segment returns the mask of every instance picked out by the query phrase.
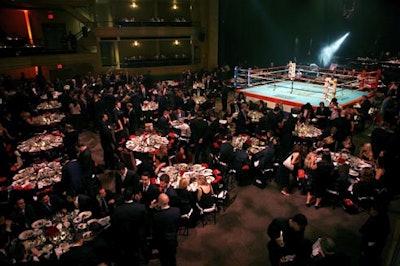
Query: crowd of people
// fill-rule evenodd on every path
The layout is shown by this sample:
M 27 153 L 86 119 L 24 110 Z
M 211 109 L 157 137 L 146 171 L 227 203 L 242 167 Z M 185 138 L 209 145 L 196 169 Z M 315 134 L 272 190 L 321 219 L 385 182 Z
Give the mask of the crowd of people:
M 55 184 L 51 192 L 38 191 L 34 199 L 25 197 L 20 194 L 2 190 L 2 247 L 5 262 L 9 259 L 19 262 L 36 259 L 44 263 L 44 258 L 37 257 L 33 249 L 17 256 L 18 235 L 29 227 L 37 219 L 75 210 L 91 211 L 97 218 L 111 216 L 111 228 L 98 234 L 100 244 L 93 240 L 89 251 L 78 233 L 74 238 L 73 251 L 83 246 L 89 254 L 85 259 L 93 258 L 84 265 L 117 263 L 122 266 L 128 257 L 131 264 L 138 265 L 149 260 L 153 249 L 158 249 L 161 265 L 176 265 L 177 234 L 181 216 L 195 210 L 191 220 L 192 227 L 199 221 L 202 209 L 211 207 L 214 203 L 212 196 L 222 187 L 209 184 L 202 175 L 197 178 L 198 188 L 196 194 L 188 193 L 188 184 L 182 181 L 177 188 L 172 188 L 170 177 L 166 174 L 160 175 L 158 185 L 154 181 L 162 168 L 176 163 L 201 164 L 220 171 L 222 179 L 215 178 L 225 189 L 228 185 L 227 176 L 234 174 L 239 185 L 251 184 L 258 178 L 270 178 L 277 183 L 282 194 L 287 197 L 297 189 L 306 195 L 305 203 L 318 209 L 327 203 L 326 189 L 333 180 L 348 180 L 348 172 L 334 172 L 330 152 L 344 152 L 354 155 L 356 149 L 351 137 L 356 133 L 355 116 L 363 116 L 367 120 L 369 99 L 365 97 L 359 110 L 350 106 L 342 107 L 335 97 L 326 107 L 323 101 L 315 111 L 306 103 L 297 116 L 284 112 L 279 104 L 270 108 L 262 100 L 255 102 L 246 99 L 244 93 L 238 93 L 228 102 L 229 89 L 224 82 L 222 69 L 205 73 L 185 71 L 177 84 L 173 86 L 164 81 L 153 81 L 149 75 L 131 76 L 126 73 L 82 76 L 66 81 L 58 79 L 53 82 L 46 81 L 40 73 L 33 81 L 22 79 L 16 84 L 3 77 L 1 90 L 2 96 L 2 117 L 0 129 L 0 152 L 2 187 L 8 187 L 11 183 L 17 161 L 27 162 L 26 154 L 21 155 L 16 148 L 18 143 L 43 129 L 32 124 L 31 118 L 38 113 L 36 107 L 40 102 L 52 100 L 61 102 L 59 111 L 66 115 L 65 119 L 53 127 L 45 130 L 60 130 L 64 140 L 61 160 L 63 164 L 61 183 Z M 372 131 L 371 141 L 363 146 L 357 156 L 371 163 L 373 168 L 363 172 L 353 186 L 354 199 L 365 197 L 377 198 L 376 190 L 386 191 L 390 194 L 396 193 L 395 166 L 398 158 L 399 114 L 398 98 L 391 94 L 392 88 L 382 104 L 382 123 Z M 134 153 L 124 146 L 130 135 L 140 135 L 147 130 L 152 130 L 169 139 L 168 145 L 163 145 L 153 153 Z M 78 138 L 85 129 L 99 134 L 104 162 L 94 162 L 89 147 Z M 310 142 L 301 141 L 292 134 L 296 125 L 312 123 L 323 131 L 322 135 Z M 248 153 L 251 143 L 246 142 L 240 147 L 233 147 L 232 138 L 239 136 L 250 136 L 266 143 L 266 148 L 256 154 Z M 105 189 L 97 176 L 107 170 L 115 174 L 115 192 Z M 190 138 L 178 138 L 180 133 L 172 125 L 173 120 L 179 120 L 188 124 L 191 132 Z M 61 256 L 59 262 L 68 266 L 84 258 L 67 253 Z M 289 220 L 289 224 L 305 229 L 307 220 L 299 216 Z M 150 101 L 157 102 L 159 108 L 150 114 L 142 109 L 143 104 Z M 250 109 L 264 114 L 257 123 L 252 121 L 248 114 Z M 192 98 L 196 95 L 206 99 L 201 105 Z M 288 168 L 283 162 L 289 155 L 292 168 Z M 221 110 L 215 106 L 216 98 L 221 98 Z M 276 232 L 268 231 L 271 239 L 277 238 Z M 275 258 L 270 254 L 271 261 L 280 261 L 281 257 Z M 200 83 L 203 87 L 193 87 L 194 83 Z M 145 129 L 148 123 L 152 124 L 152 129 Z M 349 184 L 339 183 L 347 190 Z M 136 159 L 140 159 L 140 164 L 136 166 Z

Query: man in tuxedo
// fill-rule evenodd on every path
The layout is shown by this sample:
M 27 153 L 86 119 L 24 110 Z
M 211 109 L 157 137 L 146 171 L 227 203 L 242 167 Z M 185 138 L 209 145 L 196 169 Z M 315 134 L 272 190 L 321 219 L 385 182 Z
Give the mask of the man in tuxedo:
M 22 197 L 18 197 L 15 201 L 14 208 L 9 217 L 12 222 L 12 229 L 13 233 L 17 236 L 22 232 L 26 230 L 31 229 L 31 224 L 35 221 L 36 221 L 38 217 L 34 208 L 31 204 L 26 203 L 24 198 Z
M 119 257 L 120 261 L 116 261 L 118 265 L 140 265 L 140 254 L 145 245 L 146 228 L 147 218 L 145 205 L 134 201 L 133 189 L 127 188 L 124 192 L 124 203 L 116 207 L 111 217 L 111 227 L 117 247 L 120 252 Z
M 146 88 L 144 84 L 140 84 L 140 92 L 139 94 L 141 98 L 141 102 L 143 103 L 143 101 L 147 101 L 148 100 L 150 95 L 149 96 L 149 92 Z
M 97 187 L 96 200 L 97 203 L 96 206 L 94 215 L 97 217 L 102 218 L 111 214 L 115 208 L 116 202 L 114 193 L 113 193 L 109 190 L 107 190 L 103 187 Z
M 77 265 L 84 265 L 93 266 L 98 265 L 102 262 L 98 258 L 93 248 L 84 244 L 84 238 L 82 233 L 76 232 L 73 237 L 73 242 L 71 246 L 67 252 L 61 254 L 60 259 L 60 264 L 64 266 Z
M 82 167 L 77 158 L 77 154 L 75 153 L 69 155 L 69 161 L 68 159 L 62 168 L 62 179 L 60 183 L 61 193 L 66 192 L 67 194 L 73 192 L 86 193 L 87 183 L 85 177 L 84 178 Z
M 179 202 L 177 193 L 173 187 L 171 187 L 170 182 L 170 178 L 168 174 L 162 174 L 160 177 L 160 192 L 163 193 L 167 194 L 169 198 L 170 205 L 176 207 L 179 205 Z
M 158 204 L 160 209 L 154 213 L 153 220 L 153 237 L 155 245 L 159 251 L 159 258 L 162 266 L 166 265 L 171 266 L 176 265 L 176 257 L 178 242 L 177 232 L 178 232 L 180 218 L 181 216 L 180 209 L 177 207 L 170 207 L 169 202 L 169 198 L 167 194 L 161 193 L 158 197 Z
M 290 218 L 283 217 L 275 218 L 269 225 L 267 229 L 267 234 L 270 239 L 267 246 L 268 248 L 270 261 L 272 266 L 277 266 L 281 265 L 281 261 L 289 255 L 294 255 L 294 258 L 299 265 L 303 263 L 305 259 L 309 259 L 309 255 L 311 252 L 311 245 L 304 237 L 305 230 L 308 223 L 307 218 L 303 214 L 299 213 Z
M 56 194 L 43 193 L 38 195 L 38 201 L 36 207 L 36 212 L 38 216 L 38 218 L 52 218 L 56 213 L 61 211 L 62 212 L 66 213 L 67 211 L 67 202 Z
M 224 138 L 220 146 L 219 155 L 219 161 L 220 161 L 225 164 L 226 167 L 228 167 L 234 159 L 235 157 L 234 148 L 232 144 L 232 136 L 230 135 L 226 135 L 228 136 L 224 136 Z
M 163 113 L 163 115 L 158 119 L 157 124 L 158 128 L 162 135 L 164 135 L 168 134 L 171 128 L 171 123 L 172 121 L 170 115 L 170 110 L 164 110 Z
M 179 106 L 176 108 L 177 109 L 173 111 L 172 115 L 172 119 L 174 120 L 183 121 L 183 120 L 186 116 L 186 112 L 183 110 L 181 106 Z
M 195 158 L 194 156 L 195 163 L 209 162 L 209 130 L 208 123 L 203 119 L 203 115 L 200 111 L 196 113 L 196 118 L 190 122 L 190 126 L 192 142 L 194 144 Z
M 128 169 L 123 163 L 119 163 L 117 167 L 118 171 L 115 177 L 115 193 L 121 195 L 122 195 L 126 189 L 130 187 L 131 188 L 135 190 L 138 190 L 140 183 L 139 178 L 136 174 L 135 171 Z
M 240 111 L 240 103 L 238 101 L 236 97 L 235 97 L 231 103 L 230 104 L 230 108 L 232 113 L 239 113 Z
M 114 151 L 117 145 L 116 144 L 108 119 L 108 114 L 104 113 L 102 116 L 102 120 L 100 122 L 99 133 L 101 146 L 103 150 L 103 153 L 105 168 L 110 169 L 115 169 L 114 160 Z
M 66 198 L 68 202 L 67 209 L 70 211 L 76 210 L 85 211 L 89 211 L 94 212 L 96 207 L 96 203 L 94 200 L 94 198 L 88 195 L 75 192 L 70 192 L 67 196 Z
M 236 123 L 236 133 L 239 134 L 247 133 L 248 132 L 248 128 L 251 122 L 250 118 L 247 116 L 248 110 L 248 104 L 246 103 L 242 103 L 241 105 L 241 109 L 238 115 Z
M 139 127 L 139 120 L 138 115 L 133 107 L 133 104 L 129 102 L 129 103 L 126 104 L 127 108 L 127 112 L 126 117 L 128 130 L 130 135 L 132 135 L 136 133 L 136 131 Z
M 78 157 L 78 161 L 80 164 L 82 169 L 83 175 L 86 180 L 90 179 L 94 173 L 94 163 L 90 149 L 82 142 L 77 143 Z
M 141 183 L 139 187 L 139 194 L 138 194 L 136 199 L 146 206 L 148 209 L 150 206 L 151 202 L 157 198 L 159 194 L 159 192 L 158 187 L 150 182 L 150 176 L 149 172 L 145 171 L 141 173 Z

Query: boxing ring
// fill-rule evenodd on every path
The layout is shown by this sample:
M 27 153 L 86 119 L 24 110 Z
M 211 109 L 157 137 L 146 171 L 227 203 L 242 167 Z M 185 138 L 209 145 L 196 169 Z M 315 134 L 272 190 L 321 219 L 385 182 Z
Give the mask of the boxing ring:
M 367 72 L 367 71 L 358 72 L 354 70 L 349 70 L 333 68 L 319 68 L 314 65 L 309 66 L 297 65 L 291 62 L 287 66 L 259 69 L 242 69 L 235 66 L 234 75 L 234 85 L 237 93 L 242 92 L 248 100 L 257 101 L 262 100 L 266 102 L 268 107 L 272 108 L 278 103 L 284 111 L 291 112 L 292 108 L 300 108 L 303 104 L 310 103 L 315 110 L 321 101 L 328 105 L 332 98 L 337 98 L 340 105 L 344 106 L 353 105 L 361 101 L 364 95 L 370 98 L 374 96 L 380 77 L 380 70 Z

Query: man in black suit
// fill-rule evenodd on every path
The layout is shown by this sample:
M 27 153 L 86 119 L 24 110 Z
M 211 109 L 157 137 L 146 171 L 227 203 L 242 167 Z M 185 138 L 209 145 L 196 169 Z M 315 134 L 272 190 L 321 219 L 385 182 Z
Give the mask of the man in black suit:
M 129 169 L 122 163 L 121 163 L 117 165 L 118 171 L 115 177 L 115 193 L 118 194 L 122 195 L 126 189 L 130 187 L 131 188 L 135 190 L 135 191 L 138 190 L 140 183 L 139 178 L 136 174 L 135 171 Z
M 139 127 L 139 120 L 140 120 L 136 111 L 133 106 L 133 104 L 129 102 L 129 103 L 126 104 L 127 108 L 127 112 L 126 117 L 128 130 L 130 135 L 131 135 L 135 134 Z
M 85 177 L 84 178 L 82 167 L 77 158 L 77 153 L 73 154 L 70 154 L 69 159 L 62 168 L 62 179 L 60 183 L 61 193 L 66 192 L 67 194 L 73 192 L 86 193 L 87 183 Z
M 94 212 L 96 207 L 96 203 L 93 197 L 89 196 L 88 195 L 75 192 L 71 192 L 66 196 L 68 203 L 67 208 L 69 211 L 76 210 L 85 211 L 89 211 Z
M 179 106 L 176 108 L 177 109 L 173 111 L 172 115 L 172 119 L 174 120 L 183 121 L 184 118 L 186 118 L 186 112 L 183 110 L 181 106 Z
M 194 145 L 195 156 L 194 157 L 195 163 L 209 162 L 209 129 L 208 124 L 203 118 L 202 112 L 197 112 L 194 120 L 190 122 L 190 126 L 192 142 Z
M 102 116 L 102 120 L 100 122 L 99 133 L 101 146 L 103 150 L 103 152 L 105 168 L 110 169 L 115 169 L 114 160 L 114 152 L 116 145 L 116 143 L 108 120 L 108 116 L 105 112 Z
M 160 192 L 163 193 L 167 194 L 169 198 L 170 205 L 174 207 L 178 207 L 179 206 L 179 202 L 177 193 L 173 187 L 171 187 L 170 182 L 170 178 L 168 174 L 162 174 L 160 177 Z
M 76 232 L 73 237 L 73 243 L 67 252 L 63 253 L 60 257 L 60 264 L 64 266 L 76 265 L 80 265 L 95 266 L 101 263 L 98 258 L 93 248 L 89 246 L 84 245 L 84 238 L 81 232 Z
M 56 194 L 43 193 L 38 195 L 38 201 L 36 207 L 36 212 L 38 216 L 38 218 L 52 218 L 56 213 L 61 211 L 65 213 L 67 210 L 67 202 Z
M 237 99 L 236 96 L 230 104 L 230 109 L 232 113 L 239 113 L 240 111 L 240 104 Z
M 251 122 L 251 119 L 247 116 L 248 110 L 248 104 L 246 103 L 242 103 L 241 105 L 241 109 L 238 115 L 236 123 L 236 134 L 241 134 L 246 133 L 248 132 L 248 128 Z
M 12 222 L 12 229 L 13 233 L 17 236 L 22 232 L 26 230 L 31 229 L 31 224 L 35 221 L 36 221 L 38 217 L 34 208 L 31 204 L 26 203 L 24 198 L 22 197 L 18 197 L 15 201 L 14 209 L 13 210 L 10 214 L 10 219 Z
M 150 97 L 150 93 L 146 88 L 144 84 L 140 84 L 139 92 L 138 90 L 141 100 L 142 104 L 144 102 L 142 101 L 147 101 Z
M 111 227 L 117 247 L 120 252 L 118 257 L 121 261 L 117 261 L 117 265 L 140 265 L 140 254 L 145 245 L 146 227 L 147 218 L 145 205 L 134 201 L 133 189 L 129 188 L 124 191 L 124 203 L 116 207 L 111 217 Z
M 148 209 L 150 206 L 151 202 L 157 198 L 159 194 L 159 190 L 158 187 L 150 182 L 150 176 L 149 172 L 145 171 L 141 173 L 141 183 L 139 187 L 139 194 L 138 194 L 136 199 L 146 206 Z
M 102 218 L 111 214 L 115 208 L 116 202 L 114 193 L 113 193 L 109 190 L 107 190 L 103 187 L 97 187 L 96 197 L 96 201 L 97 203 L 95 209 L 94 208 L 95 214 L 94 212 L 95 217 Z
M 176 256 L 178 243 L 177 234 L 181 214 L 179 207 L 169 207 L 169 198 L 167 194 L 161 193 L 158 198 L 159 211 L 155 212 L 153 218 L 153 235 L 154 243 L 156 247 L 159 251 L 159 258 L 162 266 L 166 265 L 171 266 L 176 265 Z
M 186 112 L 191 113 L 194 108 L 196 104 L 196 103 L 192 97 L 192 95 L 188 95 L 186 99 L 184 101 L 184 107 L 183 107 Z
M 163 114 L 158 120 L 157 123 L 158 129 L 161 133 L 161 134 L 165 136 L 167 134 L 168 134 L 171 129 L 171 121 L 170 112 L 169 110 L 165 110 L 164 109 Z
M 84 143 L 80 142 L 77 144 L 78 156 L 78 161 L 80 164 L 82 169 L 83 175 L 87 181 L 90 179 L 94 173 L 94 163 L 90 149 L 84 144 Z
M 231 163 L 235 157 L 234 148 L 232 144 L 232 136 L 230 135 L 226 135 L 228 136 L 224 136 L 224 140 L 222 142 L 220 146 L 219 155 L 219 161 L 220 161 L 225 164 L 226 167 L 228 167 Z
M 304 215 L 299 213 L 290 218 L 283 217 L 275 218 L 269 225 L 267 229 L 267 234 L 270 239 L 267 246 L 268 248 L 270 261 L 272 266 L 276 266 L 281 265 L 281 261 L 285 258 L 288 259 L 287 255 L 294 255 L 297 263 L 301 264 L 304 263 L 303 259 L 309 259 L 309 255 L 311 252 L 311 245 L 304 237 L 305 230 L 308 223 L 307 219 Z

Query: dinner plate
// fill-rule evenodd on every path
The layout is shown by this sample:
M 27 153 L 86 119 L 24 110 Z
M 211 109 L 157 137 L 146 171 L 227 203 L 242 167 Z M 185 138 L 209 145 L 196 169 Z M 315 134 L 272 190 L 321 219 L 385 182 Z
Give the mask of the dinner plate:
M 183 178 L 187 178 L 196 177 L 197 175 L 197 173 L 195 172 L 185 172 L 182 176 Z
M 81 223 L 82 219 L 82 217 L 80 216 L 78 216 L 73 219 L 73 223 Z
M 28 174 L 32 174 L 34 171 L 35 170 L 31 167 L 27 167 L 27 168 L 22 169 L 18 171 L 18 173 L 23 174 L 23 173 Z
M 61 243 L 60 242 L 59 246 L 64 252 L 68 250 L 69 250 L 69 249 L 71 245 L 69 243 L 65 242 Z
M 77 228 L 81 230 L 83 230 L 87 228 L 87 224 L 85 223 L 82 223 L 78 224 Z
M 95 222 L 98 222 L 98 219 L 89 219 L 91 220 L 87 221 L 87 225 L 89 225 Z
M 92 240 L 94 236 L 93 235 L 92 231 L 88 231 L 84 233 L 83 232 L 83 237 L 84 241 L 88 241 Z
M 201 171 L 200 174 L 205 175 L 203 176 L 208 176 L 213 175 L 213 170 L 211 169 L 205 169 Z
M 100 219 L 98 219 L 98 222 L 103 226 L 105 226 L 109 224 L 110 222 L 110 216 L 105 216 L 107 217 L 104 217 Z
M 15 180 L 19 180 L 26 177 L 25 176 L 25 175 L 21 173 L 19 174 L 14 175 L 13 180 L 17 181 Z
M 212 176 L 207 176 L 206 178 L 208 183 L 210 183 L 216 179 Z
M 42 252 L 46 253 L 53 249 L 54 246 L 52 244 L 48 244 L 46 245 L 42 248 Z
M 33 236 L 33 230 L 27 230 L 22 232 L 21 232 L 18 237 L 21 240 L 26 240 Z
M 84 211 L 80 213 L 79 213 L 78 217 L 81 217 L 82 220 L 89 218 L 92 216 L 92 212 L 90 211 Z
M 43 224 L 47 227 L 53 226 L 52 225 L 52 221 L 50 220 L 46 220 L 45 224 Z
M 167 166 L 161 169 L 161 170 L 165 172 L 172 172 L 170 171 L 175 170 L 175 167 L 174 166 Z
M 54 175 L 52 178 L 52 181 L 57 183 L 58 182 L 62 181 L 61 180 L 61 176 L 57 174 L 58 175 Z
M 356 171 L 352 169 L 349 170 L 349 175 L 354 176 L 359 176 L 359 172 Z
M 40 219 L 35 221 L 31 224 L 31 226 L 32 228 L 37 229 L 38 229 L 44 226 L 47 220 L 45 219 Z

